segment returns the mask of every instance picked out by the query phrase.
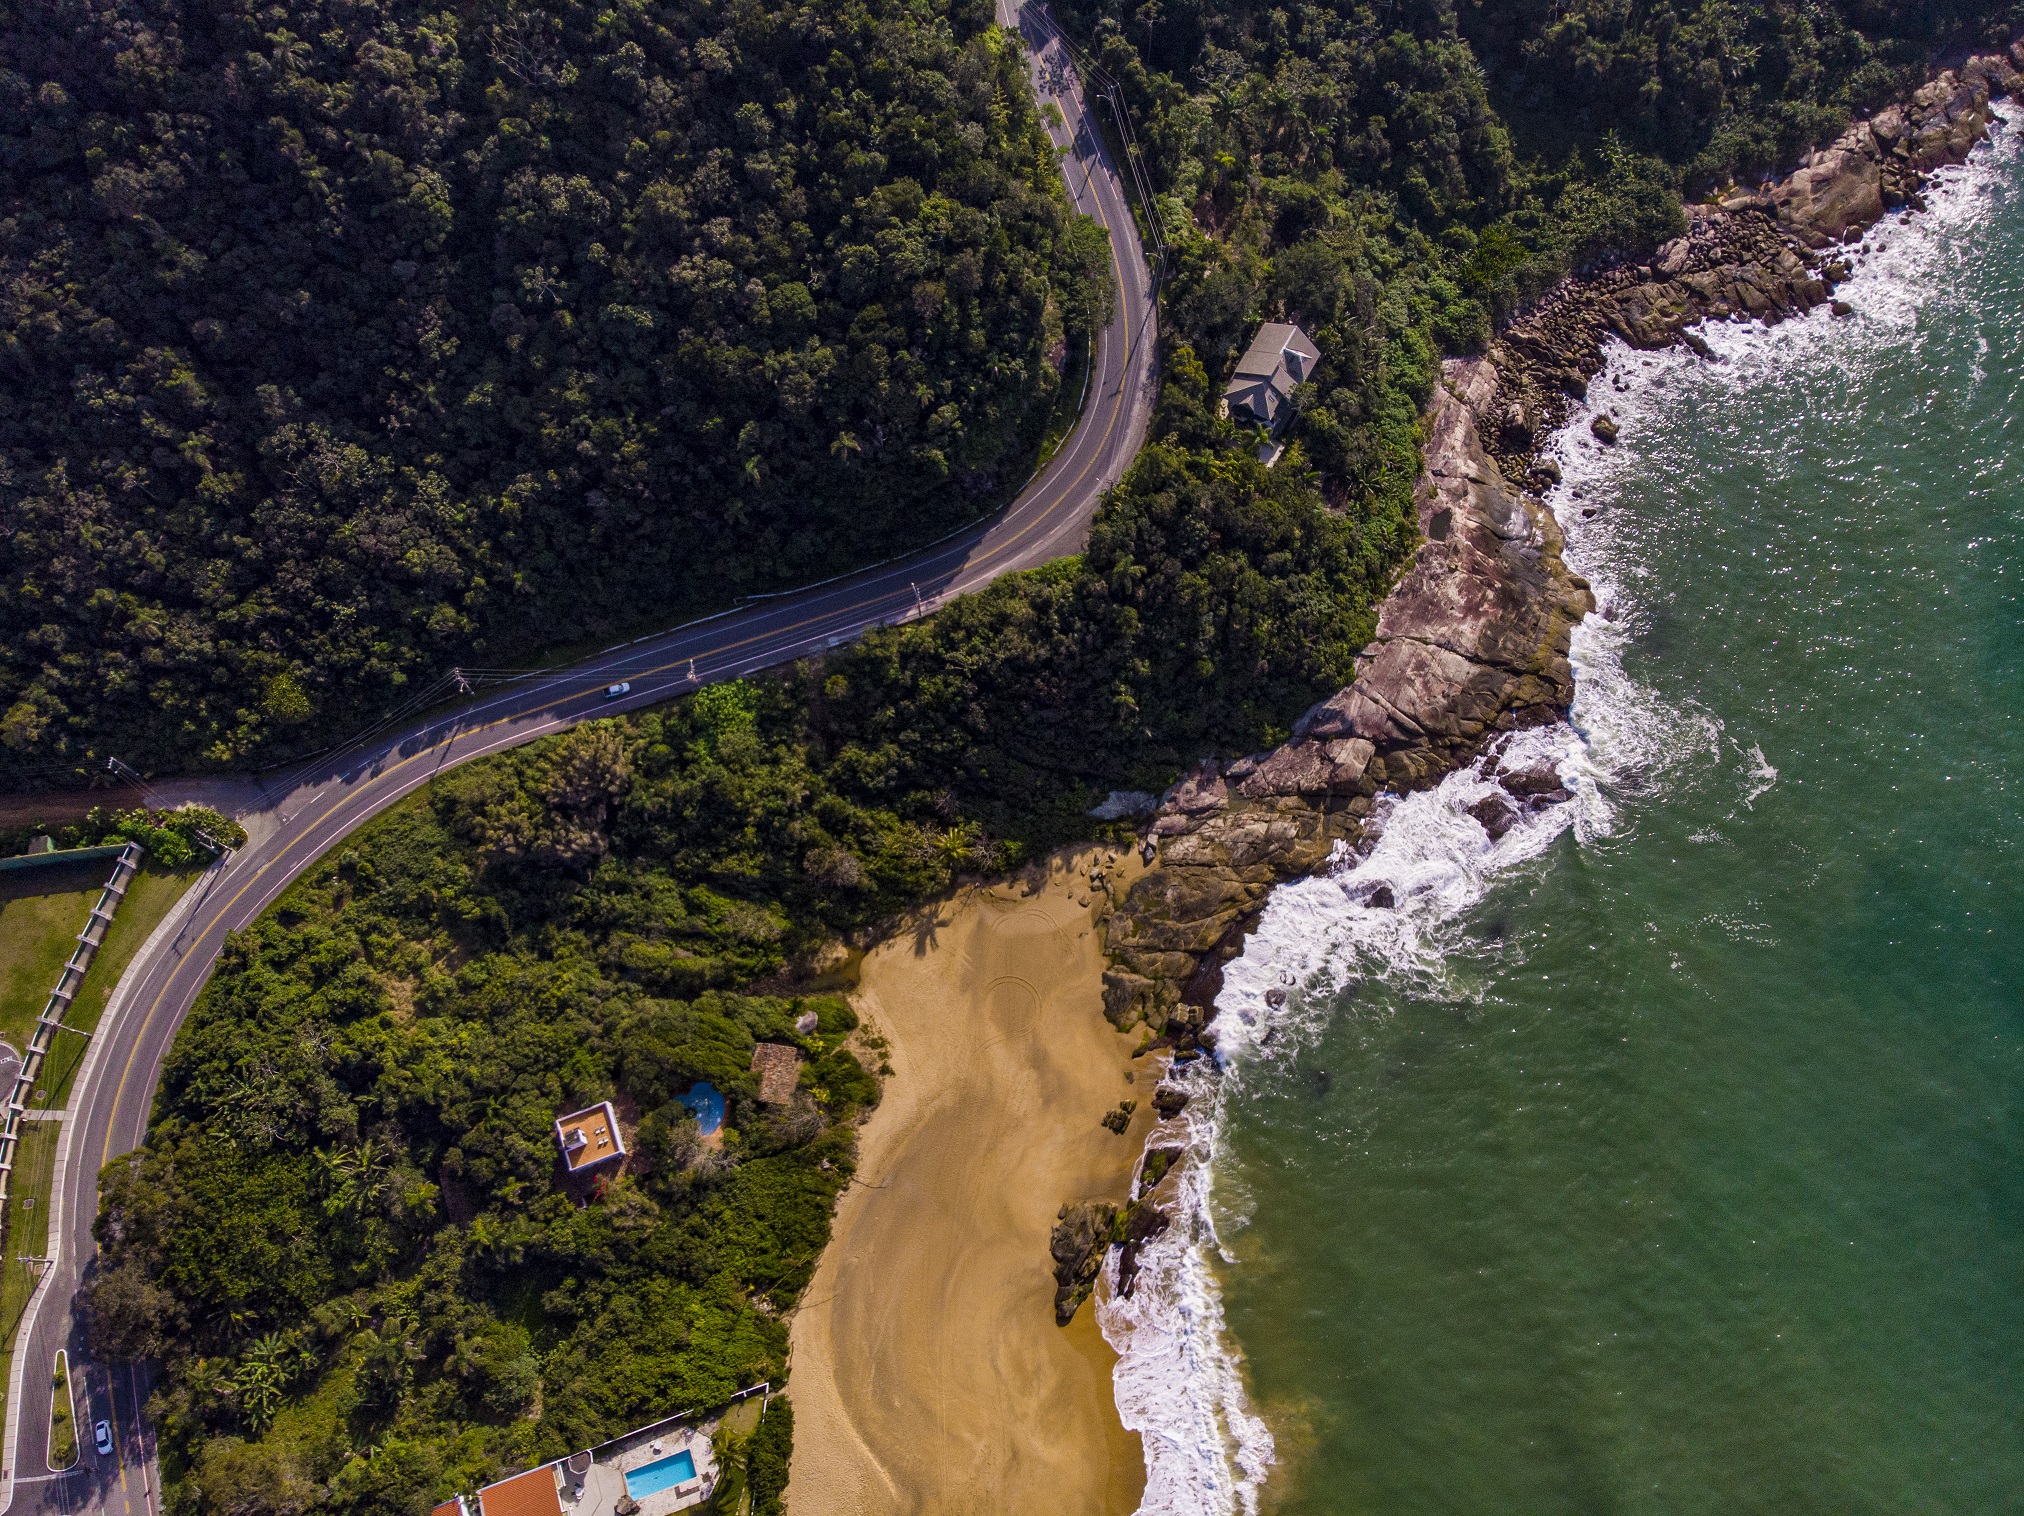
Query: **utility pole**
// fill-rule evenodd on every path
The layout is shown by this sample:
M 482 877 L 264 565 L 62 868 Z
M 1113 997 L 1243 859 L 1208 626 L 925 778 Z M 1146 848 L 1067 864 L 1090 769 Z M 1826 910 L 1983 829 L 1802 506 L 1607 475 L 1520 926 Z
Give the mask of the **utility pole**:
M 466 695 L 472 693 L 472 685 L 460 668 L 452 668 L 451 675 L 458 693 Z
M 106 763 L 107 771 L 125 780 L 142 793 L 143 800 L 152 802 L 155 797 L 151 788 L 140 774 L 114 756 L 109 756 Z
M 106 765 L 108 771 L 126 780 L 140 791 L 145 805 L 152 810 L 165 811 L 174 809 L 135 771 L 115 756 L 109 756 Z M 191 827 L 195 837 L 217 857 L 225 857 L 233 851 L 201 828 Z

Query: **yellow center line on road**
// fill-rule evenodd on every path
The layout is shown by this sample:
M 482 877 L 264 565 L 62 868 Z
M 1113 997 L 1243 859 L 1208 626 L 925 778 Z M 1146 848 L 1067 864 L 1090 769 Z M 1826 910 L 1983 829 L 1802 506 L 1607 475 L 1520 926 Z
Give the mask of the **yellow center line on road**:
M 372 786 L 339 795 L 325 814 L 311 820 L 296 841 L 284 845 L 276 857 L 263 864 L 231 898 L 213 911 L 209 921 L 147 1008 L 117 1085 L 95 1174 L 109 1161 L 116 1119 L 139 1052 L 159 1010 L 183 968 L 202 960 L 201 947 L 243 898 L 296 852 L 298 846 L 355 800 L 375 799 L 385 779 L 455 743 L 460 736 L 479 736 L 498 727 L 539 717 L 600 688 L 593 682 L 540 705 L 499 717 L 467 732 L 457 731 L 374 775 Z M 1134 322 L 1120 311 L 1124 340 L 1123 381 L 1094 453 L 1062 491 L 1071 494 L 1103 457 L 1120 415 L 1129 412 L 1134 330 Z M 718 657 L 772 637 L 785 636 L 833 616 L 856 612 L 897 591 L 883 591 L 836 610 L 826 611 L 772 631 L 763 631 L 696 653 L 694 657 Z M 1004 556 L 1039 527 L 1049 523 L 1054 507 L 1050 505 L 971 566 L 979 569 Z M 673 671 L 688 659 L 680 657 L 637 674 L 642 680 Z M 1122 263 L 1113 238 L 1109 256 L 1121 294 L 1124 284 Z M 353 821 L 308 855 L 304 867 L 358 823 Z M 361 822 L 382 806 L 378 803 L 369 806 Z M 465 761 L 486 754 L 470 753 Z

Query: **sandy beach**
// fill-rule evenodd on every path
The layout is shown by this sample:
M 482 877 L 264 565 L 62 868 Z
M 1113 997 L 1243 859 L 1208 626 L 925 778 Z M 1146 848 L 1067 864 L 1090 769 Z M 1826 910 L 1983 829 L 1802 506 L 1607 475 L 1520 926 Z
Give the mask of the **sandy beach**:
M 1043 1511 L 1070 1516 L 1122 1516 L 1136 1508 L 1145 1477 L 1138 1439 L 1120 1426 L 1112 1399 L 1110 1353 L 1086 1304 L 1066 1331 L 1054 1325 L 1048 1241 L 1060 1204 L 1071 1199 L 1121 1196 L 1151 1120 L 1152 1059 L 1139 1061 L 1136 1084 L 1125 1082 L 1137 1036 L 1114 1033 L 1100 1013 L 1101 939 L 1089 909 L 1088 852 L 1058 856 L 1016 883 L 963 893 L 866 957 L 856 1003 L 868 1024 L 889 1039 L 893 1074 L 863 1134 L 858 1180 L 841 1199 L 832 1239 L 791 1326 L 790 1390 L 796 1409 L 796 1442 L 786 1508 L 796 1516 Z M 1099 1118 L 1127 1097 L 1141 1103 L 1124 1137 L 1102 1128 Z

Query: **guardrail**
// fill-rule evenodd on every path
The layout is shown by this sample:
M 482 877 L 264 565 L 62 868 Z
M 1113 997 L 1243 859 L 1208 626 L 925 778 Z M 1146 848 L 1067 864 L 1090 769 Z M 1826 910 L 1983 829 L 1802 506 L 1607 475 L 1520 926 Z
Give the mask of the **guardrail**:
M 138 871 L 144 850 L 131 841 L 121 848 L 113 872 L 91 912 L 36 1024 L 0 1124 L 0 1215 L 11 1195 L 11 1179 L 29 1098 L 56 1030 L 88 1037 L 92 1035 L 62 1026 L 62 1017 L 67 1013 L 112 922 L 129 884 Z
M 114 856 L 121 852 L 124 844 L 114 843 L 79 848 L 59 849 L 0 858 L 0 872 L 6 872 L 65 866 Z

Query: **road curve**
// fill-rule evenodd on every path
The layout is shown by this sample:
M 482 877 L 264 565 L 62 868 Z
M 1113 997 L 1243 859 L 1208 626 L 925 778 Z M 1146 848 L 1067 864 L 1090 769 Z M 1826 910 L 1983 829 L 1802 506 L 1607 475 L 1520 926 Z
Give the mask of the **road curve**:
M 873 626 L 909 619 L 1004 575 L 1080 550 L 1101 492 L 1120 477 L 1144 439 L 1154 384 L 1155 295 L 1122 178 L 1043 8 L 1033 0 L 998 0 L 1000 20 L 1026 37 L 1040 99 L 1057 105 L 1062 120 L 1048 122 L 1075 205 L 1109 229 L 1118 296 L 1116 316 L 1100 337 L 1081 418 L 1047 466 L 1001 515 L 911 557 L 697 622 L 522 681 L 312 765 L 245 820 L 250 841 L 206 875 L 129 965 L 75 1083 L 59 1151 L 48 1267 L 23 1327 L 8 1388 L 4 1460 L 0 1460 L 0 1511 L 156 1516 L 160 1509 L 151 1437 L 138 1410 L 148 1394 L 145 1366 L 91 1361 L 74 1297 L 93 1252 L 99 1172 L 105 1163 L 141 1145 L 159 1072 L 177 1028 L 207 980 L 227 934 L 250 924 L 290 882 L 342 837 L 446 768 L 562 730 L 582 719 L 648 706 L 702 683 L 730 678 L 842 644 Z M 76 1468 L 55 1474 L 45 1466 L 50 1364 L 64 1346 L 70 1350 L 84 1448 Z M 99 1458 L 90 1446 L 93 1423 L 112 1423 L 115 1452 Z M 629 680 L 630 695 L 608 703 L 603 690 Z

